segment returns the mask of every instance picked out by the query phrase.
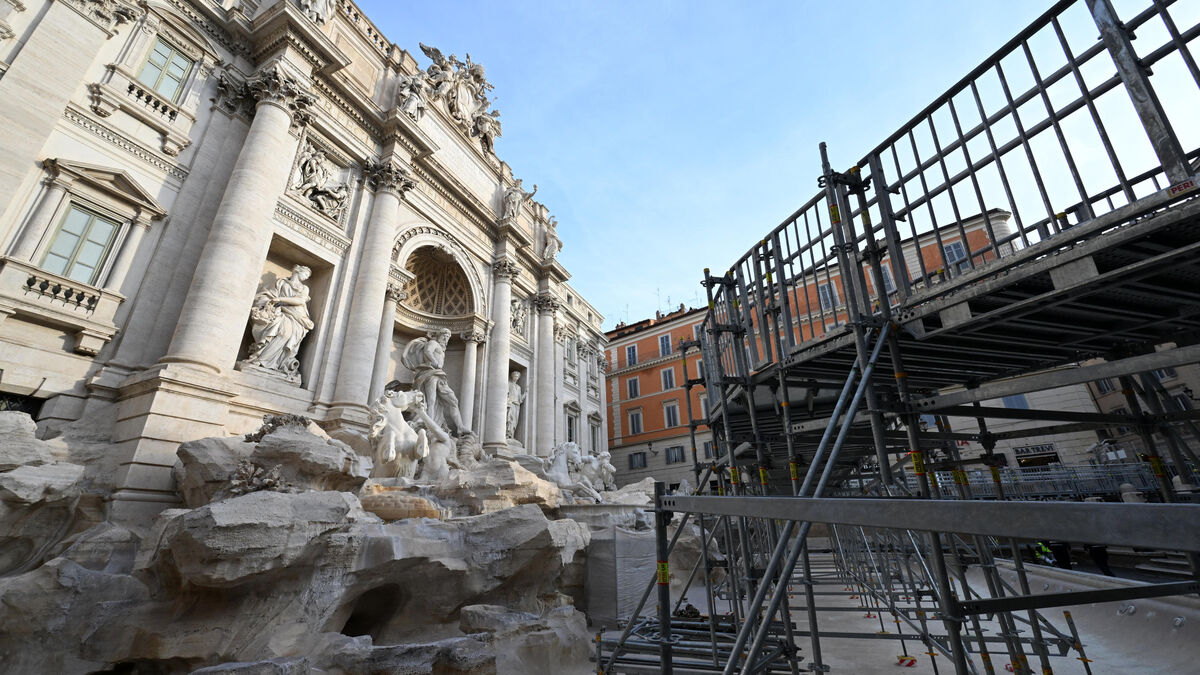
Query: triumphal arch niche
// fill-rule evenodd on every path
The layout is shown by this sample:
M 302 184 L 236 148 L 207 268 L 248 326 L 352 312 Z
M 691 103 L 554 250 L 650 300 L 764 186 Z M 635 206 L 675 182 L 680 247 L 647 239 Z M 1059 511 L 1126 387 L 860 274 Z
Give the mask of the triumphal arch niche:
M 34 412 L 43 433 L 105 439 L 110 516 L 152 515 L 177 501 L 172 470 L 181 441 L 252 432 L 266 414 L 304 414 L 333 435 L 369 431 L 372 407 L 390 382 L 417 388 L 435 380 L 452 433 L 475 433 L 486 449 L 547 455 L 560 443 L 606 437 L 606 433 L 579 434 L 581 419 L 603 419 L 604 399 L 595 364 L 604 340 L 599 313 L 572 289 L 558 253 L 570 247 L 571 223 L 559 223 L 498 154 L 501 122 L 484 66 L 459 47 L 391 44 L 351 0 L 331 4 L 278 0 L 238 4 L 168 0 L 69 3 L 29 0 L 4 18 L 14 35 L 0 41 L 0 60 L 11 64 L 0 79 L 0 119 L 21 125 L 0 139 L 0 395 Z

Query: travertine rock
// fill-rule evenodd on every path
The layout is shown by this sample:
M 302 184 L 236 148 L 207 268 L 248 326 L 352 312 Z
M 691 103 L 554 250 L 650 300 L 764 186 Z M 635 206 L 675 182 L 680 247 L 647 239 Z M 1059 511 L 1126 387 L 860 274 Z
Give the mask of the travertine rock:
M 556 508 L 561 502 L 562 494 L 558 486 L 541 478 L 515 462 L 491 458 L 466 471 L 458 471 L 432 488 L 432 495 L 445 505 L 451 507 L 458 515 L 473 515 L 490 513 L 524 504 L 536 504 L 546 509 Z
M 54 459 L 47 444 L 35 438 L 36 425 L 28 414 L 12 411 L 0 411 L 0 464 L 0 472 L 7 472 L 21 466 L 29 465 L 33 466 L 50 463 Z
M 113 621 L 124 612 L 148 600 L 147 588 L 131 576 L 110 574 L 87 569 L 65 558 L 56 558 L 30 572 L 0 579 L 0 671 L 7 673 L 82 673 L 102 669 L 108 660 L 94 655 L 95 650 L 89 639 L 101 627 Z
M 276 458 L 286 465 L 279 471 L 308 487 L 360 484 L 365 466 L 341 455 L 346 446 L 286 425 L 269 431 L 256 443 L 235 439 L 207 439 L 182 447 L 178 470 L 198 507 L 165 510 L 145 539 L 112 524 L 72 526 L 69 514 L 50 543 L 29 543 L 12 561 L 2 557 L 15 546 L 0 546 L 0 559 L 13 575 L 0 580 L 0 672 L 63 672 L 362 673 L 470 673 L 585 672 L 590 641 L 582 614 L 570 605 L 583 595 L 585 553 L 591 536 L 586 525 L 569 519 L 549 520 L 559 490 L 510 461 L 489 461 L 440 487 L 406 484 L 395 490 L 370 489 L 364 497 L 403 491 L 406 504 L 437 512 L 438 506 L 416 492 L 443 490 L 445 503 L 473 515 L 442 520 L 414 517 L 387 523 L 365 510 L 354 493 L 333 490 L 279 491 L 268 489 L 228 497 L 238 467 Z M 80 467 L 53 462 L 0 473 L 4 509 L 77 503 Z M 494 606 L 471 617 L 459 609 L 479 605 Z
M 462 608 L 459 628 L 467 633 L 488 633 L 495 648 L 497 670 L 502 673 L 551 673 L 592 672 L 587 663 L 591 641 L 585 615 L 572 607 L 560 607 L 549 610 L 541 616 L 526 612 L 516 612 L 497 605 L 475 605 Z
M 600 493 L 605 503 L 614 504 L 621 504 L 653 507 L 654 480 L 651 476 L 641 481 L 624 486 L 614 491 L 605 491 Z
M 386 486 L 375 483 L 370 483 L 364 487 L 360 498 L 363 508 L 386 521 L 391 521 L 409 518 L 431 518 L 440 519 L 442 515 L 438 508 L 427 499 L 409 493 L 403 488 Z
M 356 491 L 365 481 L 371 470 L 371 458 L 361 456 L 348 446 L 323 434 L 315 435 L 310 427 L 286 424 L 268 431 L 256 444 L 241 437 L 199 439 L 181 444 L 178 453 L 179 461 L 172 471 L 185 506 L 196 507 L 246 490 L 234 481 L 240 464 L 245 461 L 265 474 L 278 473 L 279 486 L 268 489 Z
M 78 514 L 80 482 L 85 469 L 81 466 L 65 463 L 25 465 L 0 474 L 0 575 L 26 571 L 48 558 L 50 550 L 64 537 L 70 533 Z
M 704 538 L 700 526 L 690 519 L 671 552 L 669 560 L 671 591 L 676 595 L 682 593 L 693 568 L 699 563 L 695 579 L 692 581 L 693 587 L 703 587 L 704 568 L 701 559 Z M 712 561 L 723 561 L 724 557 L 720 552 L 714 541 L 709 543 L 708 552 L 710 563 L 710 572 L 712 583 L 717 584 L 724 580 L 725 572 L 723 567 L 712 567 Z M 668 527 L 668 534 L 673 537 L 681 517 L 677 515 L 672 525 Z M 707 523 L 710 528 L 714 526 L 711 520 Z
M 338 634 L 325 634 L 309 656 L 273 659 L 251 662 L 234 662 L 192 670 L 191 675 L 295 675 L 379 673 L 398 673 L 417 675 L 493 675 L 497 672 L 495 655 L 487 642 L 475 636 L 454 637 L 432 642 L 389 646 L 374 646 L 369 637 L 351 638 Z
M 139 570 L 152 567 L 161 577 L 200 587 L 233 588 L 252 580 L 262 584 L 265 576 L 284 573 L 287 568 L 313 564 L 323 550 L 322 534 L 343 529 L 350 523 L 378 521 L 375 517 L 365 513 L 353 495 L 340 492 L 310 492 L 294 494 L 255 492 L 188 511 L 170 510 L 155 526 L 158 549 L 138 563 Z

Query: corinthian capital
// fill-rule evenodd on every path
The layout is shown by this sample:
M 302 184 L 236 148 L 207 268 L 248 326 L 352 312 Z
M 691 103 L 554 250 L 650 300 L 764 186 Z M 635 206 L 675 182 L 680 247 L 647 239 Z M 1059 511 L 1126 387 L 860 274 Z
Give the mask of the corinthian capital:
M 533 300 L 534 306 L 539 314 L 552 314 L 558 311 L 561 307 L 561 303 L 549 293 L 539 293 Z
M 365 169 L 365 179 L 373 191 L 390 191 L 401 197 L 415 186 L 416 182 L 411 177 L 407 169 L 403 166 L 389 161 L 381 163 L 372 163 L 367 165 Z
M 302 126 L 307 125 L 312 119 L 311 107 L 316 101 L 304 84 L 289 74 L 277 61 L 268 64 L 259 70 L 246 81 L 247 93 L 256 100 L 258 105 L 270 104 L 279 107 L 291 114 L 293 123 Z
M 510 281 L 519 275 L 519 267 L 514 263 L 508 260 L 500 260 L 493 264 L 493 274 L 497 280 Z
M 466 342 L 481 343 L 486 341 L 486 336 L 485 331 L 479 328 L 474 328 L 468 331 L 465 331 L 460 334 L 461 339 Z
M 405 300 L 408 296 L 407 292 L 403 290 L 396 284 L 388 284 L 385 294 L 386 300 L 393 302 L 399 302 Z

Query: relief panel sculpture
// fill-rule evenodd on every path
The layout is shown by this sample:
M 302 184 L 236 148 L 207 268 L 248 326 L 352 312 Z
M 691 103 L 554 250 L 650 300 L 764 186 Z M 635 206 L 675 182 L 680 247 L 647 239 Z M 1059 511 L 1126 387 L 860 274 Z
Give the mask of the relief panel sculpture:
M 295 169 L 290 188 L 318 211 L 336 220 L 344 209 L 350 188 L 346 182 L 337 182 L 333 177 L 333 167 L 323 151 L 307 141 Z

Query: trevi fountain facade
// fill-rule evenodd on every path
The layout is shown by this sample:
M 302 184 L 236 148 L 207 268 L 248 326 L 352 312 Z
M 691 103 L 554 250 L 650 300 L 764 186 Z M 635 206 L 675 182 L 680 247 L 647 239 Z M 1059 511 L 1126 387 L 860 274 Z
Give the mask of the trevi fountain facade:
M 600 615 L 588 578 L 595 538 L 645 530 L 648 485 L 615 490 L 606 445 L 602 316 L 568 284 L 556 218 L 495 153 L 501 126 L 483 65 L 425 44 L 414 54 L 388 41 L 351 1 L 0 0 L 0 308 L 0 672 L 558 672 L 581 667 L 589 651 L 587 619 Z

